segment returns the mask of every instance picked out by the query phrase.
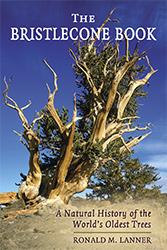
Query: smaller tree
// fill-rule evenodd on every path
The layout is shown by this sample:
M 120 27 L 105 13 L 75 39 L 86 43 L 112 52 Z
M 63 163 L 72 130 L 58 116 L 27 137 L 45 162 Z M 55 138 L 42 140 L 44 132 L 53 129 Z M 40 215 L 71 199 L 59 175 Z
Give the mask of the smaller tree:
M 123 200 L 127 198 L 135 199 L 150 198 L 156 194 L 160 194 L 160 186 L 155 185 L 155 182 L 160 179 L 156 168 L 147 164 L 143 164 L 136 158 L 132 158 L 130 154 L 124 154 L 124 156 L 121 155 L 117 156 L 117 162 L 109 162 L 97 170 L 94 175 L 90 182 L 89 186 L 92 190 L 91 194 L 87 194 L 87 197 L 90 198 L 98 197 L 101 199 Z

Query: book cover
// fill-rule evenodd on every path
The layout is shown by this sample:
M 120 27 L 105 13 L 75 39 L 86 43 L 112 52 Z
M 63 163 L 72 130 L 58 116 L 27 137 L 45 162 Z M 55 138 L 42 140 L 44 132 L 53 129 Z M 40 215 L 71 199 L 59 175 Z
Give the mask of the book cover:
M 1 31 L 0 42 L 1 94 L 1 111 L 0 132 L 1 140 L 0 153 L 1 157 L 0 168 L 0 196 L 1 244 L 2 249 L 92 249 L 151 249 L 164 250 L 167 242 L 166 233 L 167 176 L 166 160 L 167 112 L 166 91 L 166 54 L 166 16 L 167 6 L 164 0 L 130 1 L 92 1 L 14 1 L 0 1 Z

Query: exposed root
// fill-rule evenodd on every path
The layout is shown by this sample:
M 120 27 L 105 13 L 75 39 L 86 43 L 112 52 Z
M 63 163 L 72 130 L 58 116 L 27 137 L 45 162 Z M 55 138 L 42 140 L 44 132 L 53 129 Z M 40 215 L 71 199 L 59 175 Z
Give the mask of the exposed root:
M 35 213 L 39 210 L 37 209 L 33 208 L 35 209 L 26 209 L 13 211 L 9 212 L 4 215 L 4 220 L 14 220 L 17 216 L 22 215 L 30 215 Z
M 12 203 L 17 200 L 17 193 L 15 192 L 6 192 L 4 193 L 0 193 L 0 204 L 2 205 L 6 205 Z

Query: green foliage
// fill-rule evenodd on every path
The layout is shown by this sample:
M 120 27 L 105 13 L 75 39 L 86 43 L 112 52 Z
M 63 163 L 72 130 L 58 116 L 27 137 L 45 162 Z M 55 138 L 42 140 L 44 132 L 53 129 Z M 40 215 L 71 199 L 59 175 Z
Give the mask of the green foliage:
M 91 197 L 97 196 L 103 198 L 106 196 L 113 199 L 114 195 L 123 194 L 124 198 L 128 196 L 136 197 L 151 192 L 147 190 L 147 186 L 156 182 L 159 178 L 154 167 L 141 164 L 138 159 L 134 159 L 128 154 L 120 154 L 119 148 L 124 144 L 119 138 L 108 145 L 105 151 L 101 150 L 103 141 L 89 144 L 90 139 L 97 115 L 95 109 L 97 102 L 102 104 L 106 103 L 113 80 L 119 68 L 124 64 L 126 60 L 125 56 L 119 56 L 116 49 L 118 45 L 113 46 L 110 42 L 103 46 L 95 46 L 88 54 L 88 44 L 86 42 L 78 48 L 76 52 L 80 66 L 87 67 L 91 78 L 98 90 L 102 86 L 100 97 L 95 96 L 84 72 L 75 63 L 74 68 L 74 72 L 76 76 L 76 82 L 80 92 L 77 96 L 77 112 L 82 118 L 77 122 L 75 131 L 74 144 L 74 162 L 76 163 L 78 158 L 83 160 L 86 159 L 92 164 L 100 160 L 102 166 L 95 173 L 91 182 L 94 188 Z M 41 165 L 44 174 L 48 171 L 52 178 L 60 156 L 64 141 L 55 122 L 46 108 L 42 112 L 45 116 L 38 122 L 38 133 L 41 140 L 40 148 L 41 154 Z M 145 65 L 140 64 L 136 64 L 128 70 L 119 84 L 117 94 L 113 105 L 107 118 L 107 125 L 116 119 L 118 109 L 119 97 L 125 94 L 129 88 L 131 81 L 143 77 L 143 73 L 146 69 Z M 144 97 L 146 93 L 143 87 L 138 87 L 132 96 L 124 112 L 124 117 L 128 116 L 136 116 L 138 112 L 138 97 Z M 65 125 L 68 123 L 68 110 L 63 108 L 59 115 Z M 112 58 L 106 66 L 107 74 L 104 74 L 104 69 L 106 62 L 112 55 Z M 102 163 L 105 158 L 111 159 L 106 163 Z M 151 189 L 156 192 L 160 188 L 155 187 Z M 129 60 L 133 56 L 129 54 Z M 100 185 L 100 189 L 95 188 Z
M 41 112 L 44 115 L 43 118 L 38 121 L 38 133 L 41 142 L 39 147 L 41 154 L 41 167 L 44 171 L 47 167 L 55 167 L 60 157 L 62 145 L 63 145 L 63 140 L 56 123 L 49 113 L 45 107 Z M 61 112 L 57 111 L 64 125 L 65 124 L 67 123 L 69 118 L 68 115 L 68 110 L 64 107 L 63 107 Z
M 119 67 L 125 63 L 125 56 L 123 56 L 118 59 L 115 53 L 115 46 L 109 43 L 101 48 L 102 47 L 97 48 L 96 52 L 93 50 L 89 53 L 87 57 L 85 57 L 85 53 L 87 53 L 87 47 L 86 45 L 80 48 L 79 53 L 80 62 L 84 61 L 89 69 L 90 74 L 93 81 L 98 90 L 103 82 L 105 83 L 103 86 L 101 95 L 102 97 L 102 102 L 105 103 L 107 99 L 109 90 L 111 86 L 116 72 Z M 83 126 L 83 121 L 80 121 L 80 128 L 84 131 L 88 131 L 87 129 L 91 130 L 93 123 L 91 119 L 91 113 L 95 103 L 94 96 L 91 89 L 86 77 L 82 70 L 75 65 L 74 68 L 77 80 L 77 86 L 81 89 L 82 93 L 78 101 L 78 105 L 79 111 L 82 116 L 88 116 L 90 120 L 87 123 L 86 127 Z M 139 78 L 145 70 L 145 65 L 135 65 L 129 69 L 125 76 L 123 78 L 118 88 L 118 92 L 122 95 L 126 93 L 129 87 L 130 81 Z M 137 115 L 138 106 L 137 101 L 137 97 L 142 97 L 146 95 L 146 93 L 143 89 L 143 87 L 139 87 L 132 97 L 130 101 L 125 110 L 125 115 L 132 116 Z M 118 95 L 108 117 L 108 120 L 112 121 L 115 117 L 117 111 Z M 103 73 L 104 67 L 106 62 L 113 54 L 113 59 L 109 61 L 107 68 L 108 72 L 106 76 Z
M 131 198 L 137 199 L 145 197 L 154 197 L 155 193 L 160 193 L 160 187 L 154 185 L 156 181 L 161 178 L 158 176 L 156 168 L 147 164 L 142 164 L 138 159 L 132 158 L 130 154 L 122 155 L 119 154 L 119 160 L 116 162 L 109 162 L 97 170 L 90 182 L 90 186 L 92 190 L 92 193 L 87 195 L 89 198 L 98 197 L 102 199 L 106 198 L 114 200 L 123 200 L 130 197 Z
M 95 143 L 97 144 L 92 144 L 84 153 L 84 157 L 90 160 L 88 161 L 93 164 L 97 161 L 99 160 L 99 158 L 103 157 L 102 147 L 101 143 Z

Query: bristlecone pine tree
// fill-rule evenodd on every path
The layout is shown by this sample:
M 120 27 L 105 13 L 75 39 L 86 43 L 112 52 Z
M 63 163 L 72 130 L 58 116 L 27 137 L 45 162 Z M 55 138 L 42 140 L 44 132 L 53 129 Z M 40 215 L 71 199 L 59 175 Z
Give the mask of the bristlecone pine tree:
M 23 111 L 29 107 L 31 103 L 21 108 L 8 94 L 8 81 L 4 79 L 6 87 L 4 92 L 5 104 L 17 112 L 23 126 L 22 140 L 29 152 L 29 170 L 19 188 L 18 196 L 26 201 L 35 199 L 40 195 L 42 195 L 51 201 L 67 203 L 74 194 L 81 192 L 87 188 L 91 176 L 97 169 L 108 162 L 115 162 L 113 152 L 115 141 L 119 146 L 119 154 L 123 154 L 131 149 L 149 135 L 150 132 L 137 136 L 136 131 L 149 130 L 149 125 L 140 128 L 135 122 L 137 118 L 137 97 L 145 95 L 143 88 L 148 82 L 151 76 L 156 72 L 150 64 L 149 60 L 145 52 L 139 54 L 137 46 L 131 54 L 129 47 L 128 39 L 125 36 L 125 55 L 121 55 L 119 48 L 119 42 L 114 45 L 108 42 L 104 45 L 98 42 L 96 37 L 84 43 L 79 42 L 75 52 L 70 49 L 70 53 L 75 63 L 74 69 L 76 74 L 78 86 L 82 88 L 77 98 L 74 95 L 74 108 L 72 121 L 68 122 L 67 112 L 64 108 L 61 114 L 55 107 L 55 96 L 58 89 L 58 77 L 54 70 L 46 60 L 43 61 L 53 75 L 53 92 L 47 84 L 48 92 L 48 102 L 43 110 L 39 113 L 39 117 L 34 119 L 30 125 Z M 97 35 L 98 36 L 103 27 L 110 19 L 112 12 L 102 25 Z M 126 134 L 134 132 L 136 136 L 128 140 Z M 142 60 L 147 63 L 148 67 L 140 65 Z M 46 148 L 50 150 L 50 155 L 46 152 Z M 44 155 L 42 159 L 42 151 Z
M 122 201 L 126 199 L 138 199 L 158 197 L 160 196 L 160 186 L 157 186 L 156 183 L 160 178 L 158 175 L 156 168 L 147 164 L 142 164 L 137 158 L 132 158 L 131 154 L 127 152 L 123 157 L 120 153 L 116 155 L 117 160 L 114 162 L 109 162 L 104 165 L 95 171 L 95 172 L 89 183 L 89 187 L 92 191 L 89 193 L 87 193 L 87 198 L 92 199 L 105 199 L 113 201 Z

